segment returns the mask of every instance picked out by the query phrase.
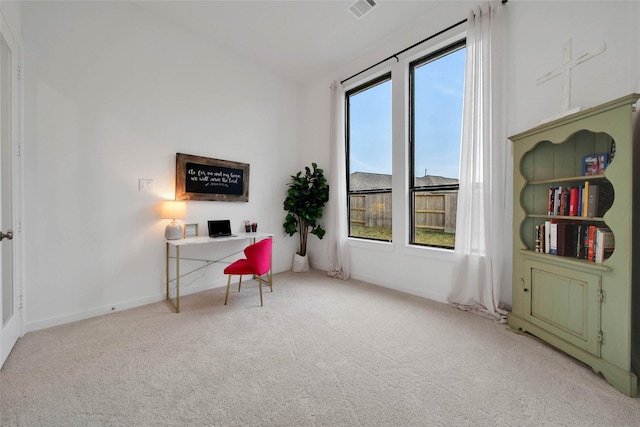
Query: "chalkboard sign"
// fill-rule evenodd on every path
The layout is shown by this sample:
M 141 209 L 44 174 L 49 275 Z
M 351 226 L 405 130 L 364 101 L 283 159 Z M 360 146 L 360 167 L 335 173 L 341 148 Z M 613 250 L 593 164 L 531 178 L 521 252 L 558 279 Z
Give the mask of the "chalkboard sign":
M 238 201 L 248 201 L 249 173 L 249 164 L 241 163 L 178 153 L 176 153 L 176 200 Z

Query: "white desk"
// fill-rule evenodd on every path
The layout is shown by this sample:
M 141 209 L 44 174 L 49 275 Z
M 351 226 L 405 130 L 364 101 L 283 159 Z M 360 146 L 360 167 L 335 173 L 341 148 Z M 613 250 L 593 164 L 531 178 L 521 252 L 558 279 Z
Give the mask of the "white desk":
M 217 260 L 209 260 L 203 259 L 197 260 L 205 262 L 204 265 L 196 269 L 180 275 L 180 248 L 184 246 L 188 246 L 210 244 L 221 244 L 225 242 L 244 240 L 249 240 L 253 243 L 264 238 L 273 237 L 273 233 L 255 232 L 239 233 L 233 236 L 213 238 L 206 236 L 201 236 L 175 240 L 166 240 L 166 300 L 173 306 L 177 313 L 179 312 L 180 284 L 180 278 L 195 271 L 199 270 L 215 263 L 221 262 L 225 259 L 235 254 L 230 254 Z M 170 279 L 169 273 L 170 267 L 170 259 L 175 259 L 175 279 Z M 170 295 L 170 283 L 175 281 L 175 302 Z M 272 272 L 270 267 L 267 277 L 270 284 L 272 283 Z M 170 247 L 174 248 L 175 256 L 170 254 Z

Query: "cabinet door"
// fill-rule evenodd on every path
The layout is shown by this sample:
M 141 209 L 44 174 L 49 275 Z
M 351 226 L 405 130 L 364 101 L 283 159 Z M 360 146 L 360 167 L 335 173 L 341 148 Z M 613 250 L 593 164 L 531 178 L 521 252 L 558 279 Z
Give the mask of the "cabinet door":
M 600 357 L 600 305 L 599 292 L 601 288 L 601 276 L 578 270 L 527 259 L 525 263 L 525 298 L 525 319 L 566 341 L 595 355 Z

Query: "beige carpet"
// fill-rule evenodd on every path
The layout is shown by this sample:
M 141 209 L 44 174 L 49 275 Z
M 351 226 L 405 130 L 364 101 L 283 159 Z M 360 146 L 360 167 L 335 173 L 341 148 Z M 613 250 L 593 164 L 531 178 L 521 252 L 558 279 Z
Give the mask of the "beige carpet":
M 256 284 L 248 282 L 241 293 L 231 293 L 229 305 L 225 307 L 222 288 L 182 298 L 182 313 L 176 314 L 163 302 L 28 334 L 18 342 L 0 374 L 1 426 L 453 426 L 640 426 L 640 399 L 627 398 L 579 362 L 530 337 L 509 332 L 504 325 L 440 304 L 351 280 L 344 282 L 313 271 L 302 274 L 286 273 L 274 275 L 274 293 L 265 292 L 265 306 L 260 308 Z

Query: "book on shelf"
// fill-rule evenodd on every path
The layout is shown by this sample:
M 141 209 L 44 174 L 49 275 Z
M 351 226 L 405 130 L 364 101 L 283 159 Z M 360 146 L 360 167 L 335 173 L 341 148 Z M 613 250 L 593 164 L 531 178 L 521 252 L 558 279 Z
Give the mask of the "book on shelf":
M 561 191 L 560 213 L 560 215 L 567 216 L 569 215 L 570 205 L 570 188 L 566 187 L 564 187 Z
M 583 205 L 584 186 L 582 185 L 578 187 L 578 199 L 577 204 L 578 204 L 576 217 L 577 216 L 582 216 L 583 206 Z
M 574 243 L 575 247 L 575 257 L 579 259 L 584 259 L 584 224 L 576 224 L 575 233 L 575 239 Z
M 557 204 L 556 200 L 557 196 L 557 192 L 558 188 L 556 187 L 549 187 L 549 200 L 548 215 L 553 216 L 557 215 Z
M 557 224 L 557 232 L 556 239 L 557 255 L 571 257 L 575 257 L 575 242 L 577 238 L 575 231 L 575 223 L 568 223 L 562 222 Z
M 587 217 L 588 207 L 588 201 L 589 185 L 589 181 L 586 181 L 583 186 L 582 191 L 582 215 L 580 216 Z
M 553 215 L 556 216 L 561 215 L 560 206 L 562 197 L 561 196 L 562 190 L 562 186 L 560 186 L 554 188 L 554 211 Z
M 598 194 L 597 216 L 601 217 L 612 207 L 614 200 L 614 190 L 613 186 L 610 182 L 606 180 L 599 183 Z
M 589 225 L 591 226 L 588 226 L 587 249 L 587 260 L 591 262 L 594 261 L 594 252 L 595 232 L 598 226 L 593 225 Z
M 598 205 L 599 191 L 599 185 L 595 184 L 591 184 L 588 191 L 587 196 L 588 201 L 587 202 L 587 217 L 596 217 L 598 213 L 597 211 Z
M 595 233 L 594 250 L 594 262 L 601 263 L 605 260 L 609 258 L 613 252 L 615 245 L 615 239 L 613 234 L 611 230 L 607 228 L 597 228 Z
M 582 251 L 582 259 L 588 260 L 589 237 L 589 225 L 584 225 L 580 237 L 583 246 Z
M 570 189 L 569 204 L 569 213 L 568 211 L 569 216 L 578 216 L 579 214 L 579 195 L 580 191 L 579 187 L 571 187 Z
M 546 248 L 548 247 L 546 243 L 545 223 L 543 223 L 537 226 L 536 227 L 536 231 L 535 229 L 536 237 L 535 235 L 536 245 L 535 250 L 538 252 L 542 253 L 546 253 Z
M 552 255 L 557 255 L 558 253 L 557 238 L 558 234 L 558 224 L 554 222 L 551 222 L 549 226 L 549 251 L 548 253 Z
M 551 221 L 545 221 L 544 226 L 544 253 L 550 254 L 550 237 L 551 225 Z

